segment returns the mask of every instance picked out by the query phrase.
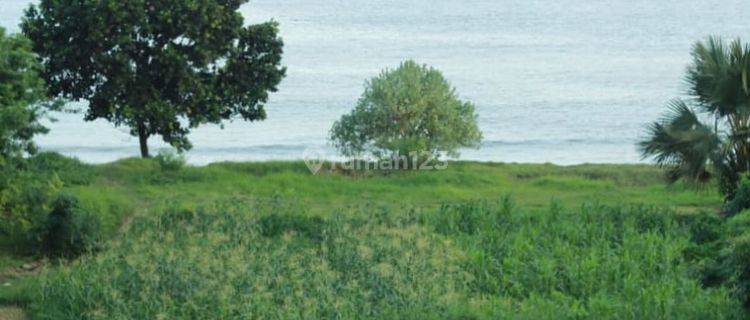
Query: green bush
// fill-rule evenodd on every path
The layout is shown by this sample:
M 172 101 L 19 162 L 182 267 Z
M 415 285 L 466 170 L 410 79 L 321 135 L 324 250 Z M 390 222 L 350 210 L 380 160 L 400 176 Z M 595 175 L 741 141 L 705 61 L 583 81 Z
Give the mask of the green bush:
M 690 239 L 693 243 L 702 244 L 714 242 L 720 240 L 724 236 L 725 228 L 725 220 L 714 212 L 701 212 L 697 213 L 677 215 L 676 216 L 678 223 L 686 227 L 690 233 Z
M 13 164 L 5 166 L 0 165 L 0 211 L 4 212 L 0 216 L 0 235 L 10 243 L 16 251 L 24 251 L 33 248 L 33 243 L 29 242 L 31 230 L 42 223 L 50 209 L 50 205 L 62 187 L 62 183 L 56 174 L 52 173 L 24 170 L 21 164 Z
M 714 212 L 699 212 L 701 213 L 682 214 L 676 216 L 678 222 L 689 234 L 690 243 L 683 251 L 683 256 L 689 264 L 688 271 L 692 276 L 700 280 L 703 285 L 707 287 L 717 287 L 726 284 L 732 272 L 731 267 L 727 262 L 728 252 L 727 248 L 726 238 L 731 236 L 728 231 L 726 220 Z
M 693 244 L 685 251 L 692 273 L 696 274 L 706 286 L 715 287 L 723 286 L 729 288 L 738 299 L 746 308 L 750 309 L 750 211 L 744 210 L 717 225 L 713 220 L 719 218 L 714 214 L 709 218 L 692 219 L 692 223 L 688 224 L 693 232 Z M 696 237 L 696 229 L 701 236 Z
M 153 159 L 156 162 L 157 172 L 150 174 L 147 178 L 151 183 L 158 184 L 173 183 L 181 181 L 188 181 L 202 178 L 198 172 L 185 170 L 186 160 L 185 156 L 170 149 L 161 149 Z
M 259 219 L 258 222 L 260 232 L 263 236 L 272 237 L 278 236 L 290 232 L 294 232 L 314 240 L 320 240 L 323 238 L 324 234 L 325 221 L 318 217 L 310 217 L 298 215 L 286 214 L 282 215 L 278 214 L 270 214 Z
M 731 244 L 731 260 L 732 272 L 731 283 L 735 293 L 746 308 L 750 308 L 750 230 L 741 236 L 732 239 Z
M 403 161 L 401 166 L 414 167 L 427 159 L 436 158 L 444 154 L 451 156 L 458 156 L 458 149 L 468 147 L 478 147 L 481 140 L 481 133 L 478 127 L 473 103 L 460 100 L 455 90 L 439 71 L 410 60 L 401 64 L 396 70 L 384 70 L 380 76 L 367 81 L 364 93 L 351 113 L 345 115 L 332 126 L 331 133 L 331 141 L 347 157 L 357 157 L 370 155 L 380 159 L 392 159 L 396 157 L 410 157 Z
M 176 172 L 181 170 L 185 166 L 186 162 L 186 158 L 181 154 L 174 151 L 170 149 L 161 149 L 158 153 L 154 158 L 157 162 L 162 171 L 167 172 Z
M 721 247 L 715 250 L 716 262 L 712 267 L 721 272 L 723 284 L 731 288 L 736 296 L 743 304 L 746 308 L 750 309 L 750 211 L 745 210 L 728 219 L 725 225 L 723 238 L 720 243 Z
M 101 240 L 100 225 L 98 217 L 88 212 L 81 207 L 77 198 L 71 195 L 65 194 L 61 194 L 54 202 L 52 210 L 48 215 L 43 224 L 39 226 L 35 233 L 40 243 L 40 247 L 42 251 L 51 256 L 58 257 L 73 258 L 97 248 Z
M 746 209 L 750 209 L 750 179 L 747 175 L 743 176 L 738 184 L 734 193 L 734 197 L 725 205 L 725 210 L 728 215 L 733 215 L 738 213 Z

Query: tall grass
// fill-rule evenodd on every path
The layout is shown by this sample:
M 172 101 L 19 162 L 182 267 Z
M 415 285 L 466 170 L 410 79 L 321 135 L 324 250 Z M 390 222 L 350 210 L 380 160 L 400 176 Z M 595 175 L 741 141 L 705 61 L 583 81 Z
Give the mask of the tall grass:
M 723 289 L 705 289 L 689 276 L 685 254 L 696 228 L 670 211 L 644 206 L 609 206 L 587 205 L 571 211 L 554 201 L 546 211 L 533 213 L 517 208 L 509 196 L 499 201 L 458 202 L 436 209 L 402 210 L 367 208 L 322 216 L 309 215 L 299 204 L 286 204 L 278 199 L 268 202 L 217 204 L 194 209 L 171 209 L 162 214 L 133 220 L 127 233 L 108 250 L 43 277 L 40 298 L 31 310 L 39 319 L 498 319 L 729 319 L 742 317 L 742 306 Z

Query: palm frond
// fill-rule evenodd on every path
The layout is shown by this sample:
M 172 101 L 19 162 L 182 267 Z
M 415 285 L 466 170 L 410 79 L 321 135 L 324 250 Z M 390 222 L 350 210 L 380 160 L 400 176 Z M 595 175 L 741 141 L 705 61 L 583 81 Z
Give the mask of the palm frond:
M 732 41 L 729 45 L 725 45 L 723 40 L 719 37 L 709 37 L 706 41 L 695 43 L 692 53 L 693 61 L 689 67 L 685 79 L 689 86 L 689 93 L 705 111 L 721 117 L 725 117 L 747 112 L 750 100 L 750 48 L 743 46 L 739 39 Z
M 669 111 L 661 120 L 650 125 L 648 129 L 649 138 L 639 144 L 641 152 L 644 158 L 653 158 L 659 166 L 668 168 L 668 178 L 672 183 L 682 178 L 699 183 L 707 182 L 711 177 L 711 160 L 720 150 L 720 139 L 710 126 L 701 123 L 694 111 L 682 100 L 676 100 L 669 103 Z

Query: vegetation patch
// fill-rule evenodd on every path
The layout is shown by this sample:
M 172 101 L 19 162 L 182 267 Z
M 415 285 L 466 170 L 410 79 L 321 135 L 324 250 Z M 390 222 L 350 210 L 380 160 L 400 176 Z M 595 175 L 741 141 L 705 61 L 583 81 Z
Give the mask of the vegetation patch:
M 693 242 L 689 241 L 700 218 L 688 221 L 668 210 L 642 206 L 618 207 L 588 205 L 574 211 L 553 203 L 546 211 L 530 213 L 517 207 L 509 196 L 499 201 L 458 202 L 433 210 L 377 210 L 372 208 L 349 215 L 311 216 L 293 211 L 294 205 L 223 203 L 196 209 L 169 210 L 157 216 L 134 219 L 128 233 L 107 251 L 46 275 L 32 313 L 39 319 L 178 318 L 229 318 L 298 319 L 323 318 L 372 319 L 491 319 L 512 317 L 522 319 L 604 319 L 629 318 L 660 319 L 742 318 L 741 303 L 725 288 L 702 288 L 700 281 L 691 277 L 684 254 Z
M 167 213 L 169 218 L 150 217 L 133 220 L 130 232 L 109 251 L 96 257 L 89 257 L 48 277 L 43 286 L 42 299 L 33 310 L 40 319 L 165 318 L 266 318 L 283 319 L 388 317 L 408 315 L 444 314 L 456 295 L 460 296 L 471 277 L 460 269 L 462 255 L 446 241 L 418 224 L 393 227 L 375 224 L 353 225 L 339 219 L 315 222 L 302 219 L 296 222 L 278 222 L 280 218 L 234 206 L 222 206 L 216 208 Z M 322 241 L 312 244 L 306 240 L 311 230 L 300 232 L 294 228 L 276 228 L 278 236 L 263 235 L 269 224 L 299 227 L 308 223 L 319 227 Z

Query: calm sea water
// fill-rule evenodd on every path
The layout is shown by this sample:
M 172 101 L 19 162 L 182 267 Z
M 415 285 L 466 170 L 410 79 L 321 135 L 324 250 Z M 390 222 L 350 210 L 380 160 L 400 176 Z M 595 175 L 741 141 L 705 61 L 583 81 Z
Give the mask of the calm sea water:
M 645 125 L 659 116 L 666 101 L 686 91 L 682 79 L 692 43 L 710 34 L 749 38 L 750 8 L 744 0 L 661 0 L 594 1 L 574 0 L 478 0 L 456 1 L 441 0 L 381 1 L 357 0 L 261 0 L 247 5 L 241 10 L 249 23 L 274 19 L 280 22 L 285 45 L 284 63 L 289 73 L 268 105 L 268 121 L 257 123 L 232 122 L 223 129 L 211 125 L 200 128 L 190 135 L 195 147 L 187 156 L 196 164 L 229 160 L 299 159 L 307 147 L 326 147 L 327 132 L 334 121 L 353 106 L 362 91 L 364 80 L 378 74 L 382 68 L 395 66 L 407 57 L 439 68 L 456 87 L 463 98 L 475 101 L 485 140 L 481 149 L 463 151 L 462 159 L 511 162 L 594 163 L 627 163 L 640 161 L 635 144 L 642 136 Z M 60 115 L 48 135 L 37 139 L 41 146 L 91 162 L 103 162 L 138 155 L 137 139 L 128 135 L 125 128 L 116 128 L 105 122 L 82 122 L 82 115 Z M 0 7 L 0 25 L 15 32 L 22 12 L 31 0 L 2 0 Z M 153 149 L 161 145 L 151 138 Z

